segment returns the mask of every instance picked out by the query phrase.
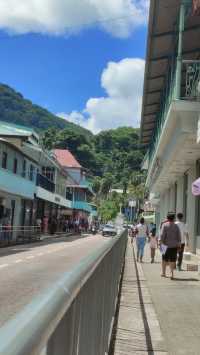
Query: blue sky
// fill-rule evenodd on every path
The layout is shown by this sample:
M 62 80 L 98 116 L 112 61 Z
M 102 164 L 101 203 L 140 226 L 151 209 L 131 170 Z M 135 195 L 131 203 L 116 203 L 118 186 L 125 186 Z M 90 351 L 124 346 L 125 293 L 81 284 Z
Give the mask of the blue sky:
M 49 26 L 47 30 L 35 28 L 28 29 L 30 24 L 28 17 L 25 25 L 22 19 L 16 17 L 15 24 L 9 22 L 9 15 L 7 14 L 7 24 L 0 22 L 0 32 L 1 52 L 0 81 L 11 86 L 34 102 L 48 109 L 54 113 L 80 124 L 94 131 L 125 125 L 138 125 L 139 116 L 131 121 L 130 112 L 126 111 L 123 119 L 123 111 L 121 107 L 132 100 L 130 109 L 134 110 L 132 103 L 137 98 L 136 106 L 137 112 L 141 103 L 141 84 L 144 67 L 143 60 L 145 56 L 146 40 L 146 24 L 145 19 L 138 24 L 133 23 L 133 28 L 126 29 L 126 33 L 120 29 L 121 21 L 117 20 L 119 16 L 106 16 L 113 19 L 109 24 L 109 28 L 105 28 L 95 24 L 80 28 L 77 34 L 62 29 L 53 31 Z M 131 0 L 124 0 L 125 5 L 131 5 Z M 108 124 L 106 116 L 112 116 Z M 142 59 L 140 63 L 134 61 L 138 58 Z M 134 80 L 138 80 L 139 84 L 135 84 Z M 121 102 L 120 111 L 117 107 Z M 80 26 L 85 23 L 82 19 Z M 71 0 L 58 0 L 67 2 Z M 52 2 L 55 0 L 44 0 Z M 23 27 L 18 30 L 19 25 Z M 116 119 L 112 117 L 119 115 Z M 86 23 L 91 22 L 85 19 Z M 141 72 L 138 77 L 137 72 Z M 5 3 L 8 4 L 10 0 Z

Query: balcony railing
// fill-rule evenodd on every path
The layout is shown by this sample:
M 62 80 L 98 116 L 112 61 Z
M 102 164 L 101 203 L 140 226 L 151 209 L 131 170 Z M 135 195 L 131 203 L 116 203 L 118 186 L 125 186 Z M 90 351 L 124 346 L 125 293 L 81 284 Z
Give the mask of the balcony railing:
M 54 193 L 55 191 L 55 184 L 46 177 L 42 175 L 39 172 L 37 175 L 37 186 L 41 187 L 50 192 Z
M 90 213 L 92 212 L 92 208 L 90 204 L 84 201 L 74 201 L 72 204 L 72 208 L 75 209 L 82 210 L 87 212 Z
M 16 226 L 4 225 L 0 225 L 0 246 L 4 245 L 2 246 L 8 245 L 14 243 L 28 242 L 32 242 L 40 239 L 41 233 L 41 228 L 37 226 Z
M 165 88 L 162 95 L 159 112 L 156 117 L 156 126 L 154 130 L 151 142 L 149 148 L 149 161 L 151 165 L 152 163 L 154 154 L 159 142 L 160 138 L 166 119 L 170 106 L 173 100 L 181 100 L 196 101 L 200 100 L 200 61 L 194 60 L 182 60 L 182 73 L 181 84 L 182 88 L 181 93 L 181 97 L 177 98 L 175 93 L 177 84 L 176 79 L 176 68 L 173 69 L 169 74 L 167 79 Z
M 197 61 L 191 60 L 185 60 L 184 59 L 183 64 L 186 68 L 186 74 L 185 91 L 185 97 L 191 100 L 199 100 L 200 98 L 200 60 L 195 60 Z

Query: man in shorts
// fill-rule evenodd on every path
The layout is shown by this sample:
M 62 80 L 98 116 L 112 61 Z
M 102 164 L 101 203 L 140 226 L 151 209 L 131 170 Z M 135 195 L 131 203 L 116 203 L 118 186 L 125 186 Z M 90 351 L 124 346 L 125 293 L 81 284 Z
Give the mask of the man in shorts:
M 167 214 L 167 222 L 163 224 L 161 232 L 160 239 L 161 244 L 162 244 L 167 247 L 165 252 L 162 256 L 163 261 L 162 266 L 162 277 L 166 277 L 166 267 L 168 263 L 169 263 L 171 274 L 171 279 L 175 278 L 174 277 L 174 269 L 176 268 L 177 252 L 181 245 L 181 235 L 179 227 L 174 223 L 175 217 L 175 213 L 171 212 Z

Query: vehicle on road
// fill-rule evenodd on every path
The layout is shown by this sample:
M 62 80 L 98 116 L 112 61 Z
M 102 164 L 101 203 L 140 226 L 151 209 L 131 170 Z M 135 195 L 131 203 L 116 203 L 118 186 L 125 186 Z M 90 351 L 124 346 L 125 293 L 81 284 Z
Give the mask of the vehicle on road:
M 91 228 L 91 232 L 94 236 L 97 232 L 97 228 L 94 224 Z
M 117 230 L 114 225 L 110 224 L 106 224 L 103 229 L 102 231 L 102 235 L 105 236 L 113 236 L 117 235 Z

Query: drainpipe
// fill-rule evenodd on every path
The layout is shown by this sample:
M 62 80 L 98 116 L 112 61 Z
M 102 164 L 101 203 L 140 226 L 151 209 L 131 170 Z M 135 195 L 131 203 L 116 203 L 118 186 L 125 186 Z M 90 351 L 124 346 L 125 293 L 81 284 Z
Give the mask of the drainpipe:
M 178 51 L 177 55 L 176 72 L 176 78 L 175 95 L 175 99 L 178 100 L 180 99 L 181 95 L 181 86 L 182 66 L 182 59 L 183 39 L 183 35 L 185 23 L 186 3 L 186 2 L 187 1 L 183 0 L 180 7 L 179 18 L 178 38 Z

